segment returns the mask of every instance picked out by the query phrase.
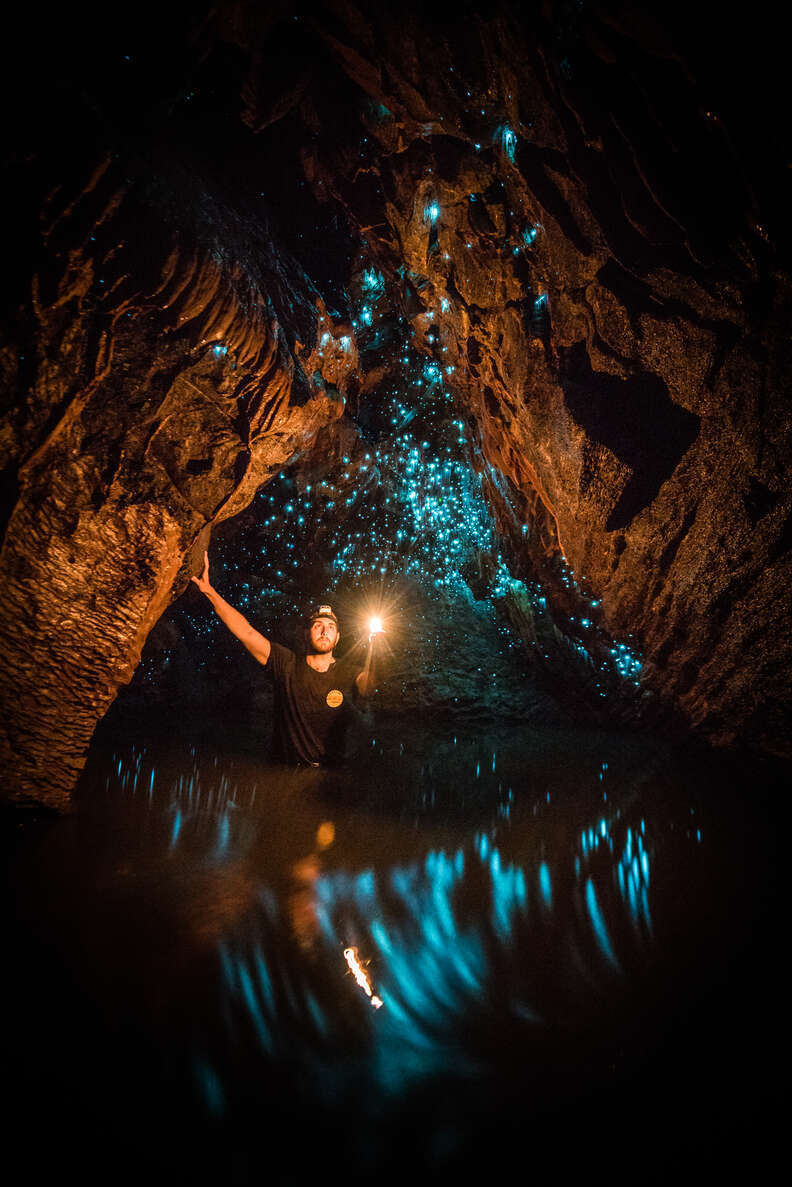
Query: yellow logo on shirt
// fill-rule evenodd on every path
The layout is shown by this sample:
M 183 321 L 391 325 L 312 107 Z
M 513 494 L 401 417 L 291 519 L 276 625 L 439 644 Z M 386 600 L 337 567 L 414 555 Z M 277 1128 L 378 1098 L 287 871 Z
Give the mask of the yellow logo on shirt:
M 327 693 L 326 701 L 327 705 L 332 708 L 338 708 L 342 703 L 344 698 L 342 692 L 336 688 Z

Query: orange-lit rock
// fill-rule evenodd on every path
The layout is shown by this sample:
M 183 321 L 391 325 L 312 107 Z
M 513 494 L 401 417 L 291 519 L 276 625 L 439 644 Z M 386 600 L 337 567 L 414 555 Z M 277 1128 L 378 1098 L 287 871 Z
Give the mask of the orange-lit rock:
M 260 485 L 342 413 L 343 403 L 309 381 L 287 340 L 272 304 L 267 267 L 275 266 L 283 277 L 288 264 L 259 236 L 259 255 L 225 261 L 209 243 L 180 247 L 185 228 L 166 224 L 166 215 L 113 185 L 113 169 L 104 165 L 56 220 L 47 236 L 71 246 L 48 256 L 48 271 L 33 282 L 37 358 L 29 397 L 6 421 L 7 465 L 17 464 L 18 489 L 3 541 L 2 687 L 4 704 L 0 754 L 6 792 L 65 806 L 97 721 L 135 670 L 145 639 L 173 596 L 188 581 L 190 562 L 208 542 L 210 526 L 244 509 Z M 309 324 L 316 321 L 315 294 L 294 263 L 290 278 Z M 75 228 L 103 185 L 107 199 L 87 230 Z M 352 364 L 332 372 L 341 387 Z
M 638 11 L 546 4 L 534 13 L 507 3 L 458 20 L 454 9 L 343 3 L 306 15 L 236 3 L 218 6 L 189 49 L 175 39 L 171 64 L 135 93 L 92 78 L 83 53 L 80 87 L 44 96 L 32 189 L 43 211 L 33 280 L 19 285 L 1 360 L 8 396 L 0 436 L 8 516 L 3 545 L 3 763 L 7 791 L 65 803 L 96 722 L 133 671 L 148 632 L 182 589 L 213 525 L 239 513 L 282 465 L 303 454 L 312 466 L 317 435 L 335 424 L 345 441 L 355 437 L 352 422 L 389 373 L 388 337 L 364 353 L 347 318 L 333 311 L 330 290 L 352 283 L 353 261 L 333 254 L 351 240 L 382 271 L 417 346 L 452 372 L 501 530 L 525 576 L 543 580 L 563 638 L 567 596 L 558 578 L 561 556 L 601 603 L 602 624 L 614 635 L 633 635 L 645 661 L 646 718 L 676 712 L 710 738 L 788 753 L 790 645 L 789 274 L 783 250 L 784 162 L 772 142 L 763 157 L 694 25 L 669 11 L 667 28 Z M 313 277 L 271 230 L 268 203 L 296 236 L 307 233 L 308 194 L 337 238 L 312 243 Z M 10 155 L 21 194 L 26 150 Z M 515 628 L 530 636 L 523 609 L 512 607 Z M 80 122 L 98 109 L 93 144 Z

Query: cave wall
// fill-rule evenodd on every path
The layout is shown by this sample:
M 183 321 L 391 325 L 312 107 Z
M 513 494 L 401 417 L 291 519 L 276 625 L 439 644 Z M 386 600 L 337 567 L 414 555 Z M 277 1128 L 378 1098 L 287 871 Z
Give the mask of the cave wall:
M 600 624 L 614 635 L 630 633 L 644 658 L 643 689 L 718 741 L 746 740 L 783 752 L 788 734 L 790 524 L 788 364 L 789 283 L 778 210 L 784 210 L 780 146 L 749 153 L 744 114 L 722 89 L 692 32 L 683 46 L 661 21 L 618 5 L 380 6 L 340 3 L 267 9 L 241 2 L 200 13 L 183 36 L 175 14 L 132 86 L 112 74 L 144 51 L 141 31 L 128 55 L 119 32 L 100 67 L 74 47 L 45 61 L 55 71 L 41 107 L 5 152 L 17 199 L 20 243 L 9 278 L 3 364 L 3 723 L 0 744 L 6 791 L 65 803 L 96 722 L 135 668 L 144 640 L 168 603 L 184 589 L 213 525 L 243 509 L 272 474 L 310 447 L 320 429 L 376 399 L 389 361 L 338 297 L 347 236 L 396 292 L 414 344 L 447 373 L 467 413 L 473 463 L 484 475 L 516 572 L 542 580 L 563 632 L 570 609 L 569 580 L 600 604 Z M 311 200 L 320 231 L 303 253 L 296 233 Z
M 789 281 L 782 153 L 766 129 L 771 89 L 760 87 L 759 73 L 772 71 L 771 30 L 759 11 L 743 45 L 725 40 L 715 11 L 633 10 L 621 5 L 497 7 L 486 12 L 406 5 L 394 10 L 338 4 L 305 22 L 354 91 L 323 79 L 305 86 L 292 116 L 315 193 L 340 200 L 385 274 L 403 279 L 416 342 L 453 375 L 476 438 L 474 462 L 512 492 L 499 506 L 504 534 L 530 524 L 529 536 L 517 542 L 523 571 L 544 574 L 552 594 L 559 572 L 546 562 L 559 554 L 595 596 L 611 633 L 632 633 L 644 660 L 642 686 L 714 740 L 743 738 L 785 752 L 788 729 L 790 528 Z M 257 130 L 272 121 L 271 80 L 253 54 L 245 118 Z M 736 88 L 725 48 L 739 60 L 741 86 Z M 703 55 L 723 51 L 718 73 Z
M 28 346 L 4 345 L 7 384 L 16 397 L 3 424 L 3 473 L 13 478 L 13 500 L 3 542 L 2 688 L 4 705 L 0 753 L 6 791 L 65 804 L 97 721 L 135 670 L 145 639 L 177 589 L 183 588 L 209 540 L 209 528 L 245 507 L 260 485 L 343 413 L 345 383 L 355 360 L 338 351 L 329 363 L 333 392 L 309 382 L 298 358 L 301 333 L 315 336 L 317 322 L 332 326 L 320 297 L 297 263 L 275 244 L 261 218 L 206 190 L 204 180 L 184 163 L 167 160 L 118 163 L 106 158 L 70 196 L 57 189 L 43 206 L 42 235 L 45 265 L 33 277 Z

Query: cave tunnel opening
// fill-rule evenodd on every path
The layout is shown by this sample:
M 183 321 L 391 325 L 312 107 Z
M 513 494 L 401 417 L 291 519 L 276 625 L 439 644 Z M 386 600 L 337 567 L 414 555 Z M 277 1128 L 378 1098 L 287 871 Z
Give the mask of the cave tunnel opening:
M 32 1179 L 78 1166 L 85 1180 L 295 1182 L 340 1168 L 349 1182 L 512 1171 L 517 1159 L 562 1180 L 638 1167 L 649 1181 L 711 1176 L 713 1161 L 770 1166 L 779 1103 L 763 1055 L 776 1044 L 771 966 L 777 944 L 779 803 L 789 767 L 790 592 L 788 151 L 772 111 L 781 91 L 772 23 L 757 12 L 744 31 L 704 9 L 559 3 L 284 3 L 222 2 L 105 14 L 63 10 L 41 31 L 36 13 L 17 12 L 3 83 L 15 112 L 3 150 L 14 231 L 4 270 L 0 421 L 4 830 L 15 959 L 7 1066 Z M 306 610 L 320 605 L 338 615 L 337 667 L 315 667 L 325 710 L 349 712 L 344 763 L 271 763 L 275 672 L 305 671 Z M 245 618 L 222 620 L 194 583 L 207 548 L 214 589 Z M 376 645 L 377 691 L 360 697 L 353 676 Z M 45 1077 L 52 1111 L 29 1107 Z

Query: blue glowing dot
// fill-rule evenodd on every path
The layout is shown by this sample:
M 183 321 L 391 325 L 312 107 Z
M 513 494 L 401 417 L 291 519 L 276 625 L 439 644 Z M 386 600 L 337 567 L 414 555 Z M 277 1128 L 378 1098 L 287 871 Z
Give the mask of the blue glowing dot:
M 375 269 L 371 268 L 364 272 L 361 286 L 364 292 L 379 296 L 384 290 L 384 278 Z
M 515 152 L 517 144 L 517 137 L 514 131 L 509 127 L 504 125 L 496 135 L 499 140 L 503 150 L 511 161 L 514 161 Z

